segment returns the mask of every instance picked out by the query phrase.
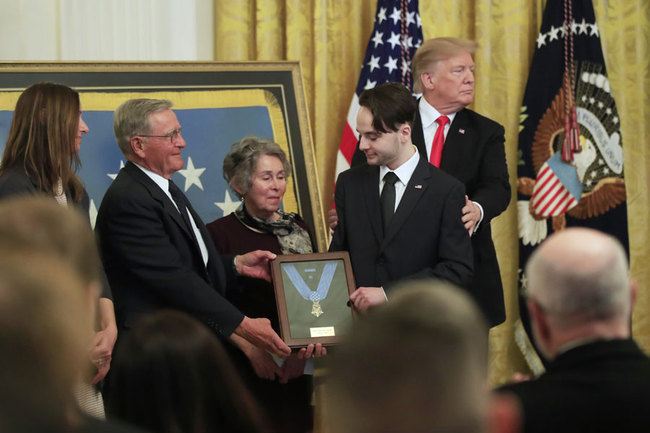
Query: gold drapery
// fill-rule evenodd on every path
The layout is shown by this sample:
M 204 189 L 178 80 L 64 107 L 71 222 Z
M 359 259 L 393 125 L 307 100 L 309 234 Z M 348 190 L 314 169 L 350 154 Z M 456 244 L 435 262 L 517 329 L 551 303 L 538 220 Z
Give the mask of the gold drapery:
M 215 59 L 225 61 L 258 60 L 299 60 L 301 64 L 324 208 L 330 208 L 338 146 L 373 24 L 376 0 L 215 0 Z M 513 322 L 519 316 L 516 297 L 518 258 L 516 199 L 517 144 L 520 106 L 546 0 L 495 0 L 490 2 L 469 0 L 419 0 L 424 37 L 455 36 L 476 39 L 481 46 L 475 56 L 477 89 L 474 109 L 504 125 L 506 129 L 506 152 L 513 193 L 511 207 L 493 222 L 493 233 L 505 286 L 508 319 L 506 323 L 492 330 L 490 336 L 490 382 L 496 384 L 507 381 L 513 372 L 526 368 L 513 340 Z M 634 337 L 650 353 L 650 237 L 650 109 L 647 101 L 650 96 L 650 2 L 646 0 L 593 0 L 610 81 L 621 119 L 626 181 L 632 277 L 640 284 L 633 322 Z

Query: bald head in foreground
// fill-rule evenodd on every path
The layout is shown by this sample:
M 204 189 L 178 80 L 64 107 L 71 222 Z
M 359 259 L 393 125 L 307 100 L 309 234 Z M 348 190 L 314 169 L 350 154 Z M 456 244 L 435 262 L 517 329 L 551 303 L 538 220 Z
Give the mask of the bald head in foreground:
M 517 431 L 516 410 L 511 400 L 490 400 L 486 385 L 487 375 L 487 325 L 478 308 L 466 293 L 446 283 L 430 281 L 413 281 L 402 284 L 390 301 L 356 322 L 353 331 L 332 357 L 331 376 L 327 401 L 331 416 L 327 419 L 333 433 L 442 432 L 472 433 Z
M 633 432 L 650 431 L 650 413 L 647 409 L 647 402 L 650 398 L 650 360 L 631 338 L 630 325 L 637 286 L 630 280 L 626 254 L 619 242 L 611 236 L 587 228 L 570 228 L 552 235 L 534 252 L 526 266 L 528 307 L 535 340 L 542 353 L 550 362 L 546 373 L 536 379 L 502 387 L 498 391 L 514 393 L 522 402 L 524 414 L 524 432 Z

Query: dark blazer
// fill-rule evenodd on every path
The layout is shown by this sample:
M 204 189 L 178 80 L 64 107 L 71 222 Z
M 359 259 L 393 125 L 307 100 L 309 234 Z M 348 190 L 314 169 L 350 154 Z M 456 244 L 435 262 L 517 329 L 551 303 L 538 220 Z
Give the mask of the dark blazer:
M 650 359 L 643 353 L 632 339 L 599 341 L 574 348 L 560 355 L 548 365 L 547 372 L 535 380 L 504 386 L 496 391 L 514 393 L 522 403 L 524 422 L 523 433 L 627 432 L 650 432 L 650 411 L 647 406 L 650 399 Z
M 490 221 L 506 209 L 510 200 L 510 187 L 504 148 L 504 128 L 499 124 L 469 109 L 463 109 L 456 114 L 448 132 L 443 150 L 440 168 L 462 182 L 470 199 L 477 202 L 483 207 L 484 217 L 478 229 L 471 238 L 474 257 L 474 278 L 470 286 L 470 290 L 487 318 L 490 326 L 495 326 L 505 321 L 505 310 L 503 288 L 496 253 L 491 235 Z M 426 149 L 421 119 L 418 109 L 413 128 L 412 139 L 419 151 L 421 157 L 427 160 Z M 359 150 L 358 146 L 352 160 L 352 167 L 365 161 L 365 155 Z
M 438 278 L 463 286 L 470 281 L 472 274 L 472 255 L 470 239 L 461 221 L 461 209 L 464 202 L 464 186 L 459 182 L 421 158 L 420 159 L 384 236 L 382 224 L 379 195 L 379 167 L 364 164 L 341 173 L 336 183 L 335 200 L 339 220 L 330 245 L 330 251 L 349 251 L 356 284 L 360 286 L 383 286 L 387 293 L 396 280 L 408 278 Z
M 0 177 L 0 199 L 4 199 L 10 197 L 24 195 L 36 195 L 40 194 L 52 199 L 52 195 L 46 195 L 33 180 L 22 171 L 18 170 L 10 170 Z M 82 192 L 82 196 L 79 202 L 74 203 L 69 191 L 66 190 L 66 196 L 69 203 L 73 203 L 74 206 L 91 226 L 89 208 L 90 204 L 89 197 L 85 189 Z M 99 276 L 102 287 L 100 297 L 112 300 L 112 293 L 106 277 L 102 268 Z
M 231 264 L 232 256 L 221 257 L 216 251 L 205 226 L 196 212 L 190 206 L 189 210 L 202 235 L 208 250 L 209 259 L 206 268 L 199 250 L 176 207 L 168 197 L 140 168 L 129 162 L 120 172 L 105 194 L 99 210 L 96 225 L 104 267 L 113 291 L 117 323 L 120 330 L 128 330 L 141 315 L 163 309 L 182 310 L 199 319 L 224 336 L 229 336 L 243 319 L 243 315 L 224 298 L 227 285 L 235 279 Z
M 20 195 L 26 195 L 45 194 L 34 181 L 23 172 L 18 170 L 10 170 L 0 177 L 0 199 Z M 73 204 L 82 214 L 90 224 L 89 209 L 89 197 L 84 188 L 80 202 Z M 72 204 L 72 198 L 69 191 L 66 191 L 67 200 Z

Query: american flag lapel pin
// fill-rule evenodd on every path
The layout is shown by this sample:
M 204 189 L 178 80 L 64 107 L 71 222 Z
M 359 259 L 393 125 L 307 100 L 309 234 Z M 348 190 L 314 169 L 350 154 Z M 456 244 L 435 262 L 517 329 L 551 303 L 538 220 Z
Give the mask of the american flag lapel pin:
M 458 131 L 460 134 L 465 134 L 465 129 L 460 128 Z
M 416 185 L 413 187 L 416 189 L 422 189 L 422 185 L 420 184 Z

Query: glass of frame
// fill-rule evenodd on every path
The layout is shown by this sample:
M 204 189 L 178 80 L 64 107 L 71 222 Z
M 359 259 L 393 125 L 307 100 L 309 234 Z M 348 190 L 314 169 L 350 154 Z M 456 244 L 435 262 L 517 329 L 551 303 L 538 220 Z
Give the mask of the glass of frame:
M 271 262 L 272 275 L 277 304 L 281 335 L 286 344 L 291 347 L 302 347 L 312 343 L 320 343 L 330 345 L 337 343 L 351 324 L 354 313 L 348 305 L 349 296 L 356 288 L 348 252 L 321 253 L 290 255 L 280 255 Z

